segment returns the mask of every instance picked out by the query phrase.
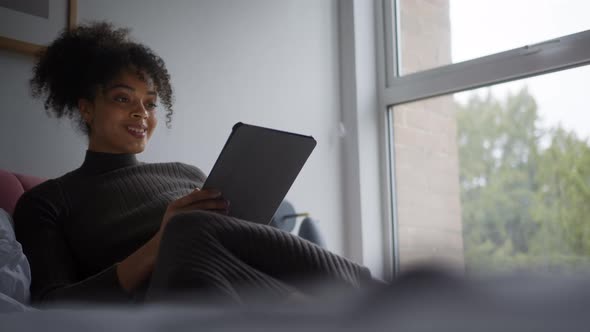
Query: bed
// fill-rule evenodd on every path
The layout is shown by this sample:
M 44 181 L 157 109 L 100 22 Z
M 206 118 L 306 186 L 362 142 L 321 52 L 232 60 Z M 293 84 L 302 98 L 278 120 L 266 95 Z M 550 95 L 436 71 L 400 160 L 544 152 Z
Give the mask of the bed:
M 402 273 L 389 285 L 352 296 L 336 294 L 322 298 L 242 306 L 199 305 L 187 302 L 134 305 L 93 305 L 77 303 L 68 303 L 40 308 L 30 306 L 27 299 L 30 274 L 27 270 L 25 257 L 19 256 L 18 244 L 10 238 L 9 222 L 0 229 L 0 248 L 4 259 L 0 264 L 6 275 L 17 278 L 13 283 L 0 284 L 0 331 L 142 331 L 189 331 L 266 329 L 276 331 L 329 331 L 333 330 L 364 331 L 532 331 L 587 330 L 590 322 L 587 312 L 590 307 L 590 282 L 586 276 L 562 276 L 516 275 L 478 280 L 471 280 L 439 269 L 419 268 Z M 11 214 L 20 195 L 45 179 L 0 170 L 0 208 L 5 210 L 4 219 Z

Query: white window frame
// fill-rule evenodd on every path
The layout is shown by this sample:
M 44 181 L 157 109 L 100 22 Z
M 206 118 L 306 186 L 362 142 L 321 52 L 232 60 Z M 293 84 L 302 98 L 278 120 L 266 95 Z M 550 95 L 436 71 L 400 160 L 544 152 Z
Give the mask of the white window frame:
M 393 276 L 399 272 L 399 262 L 398 251 L 395 190 L 395 155 L 393 147 L 393 118 L 388 109 L 404 103 L 511 81 L 590 64 L 590 30 L 564 36 L 463 62 L 448 65 L 402 76 L 399 69 L 399 42 L 397 31 L 399 31 L 398 0 L 375 0 L 376 42 L 377 94 L 379 107 L 375 110 L 380 114 L 384 113 L 388 116 L 380 116 L 381 126 L 386 128 L 382 139 L 388 141 L 382 144 L 386 146 L 385 157 L 389 173 L 383 176 L 389 183 L 388 192 L 384 199 L 385 204 L 390 205 L 383 210 L 388 212 L 389 220 L 392 224 L 391 245 L 382 247 L 394 250 L 393 255 L 387 253 L 383 254 L 394 261 L 389 264 Z
M 384 109 L 384 105 L 378 102 L 383 99 L 377 94 L 382 90 L 377 85 L 379 81 L 377 36 L 376 21 L 382 12 L 375 7 L 378 2 L 371 0 L 338 0 L 341 97 L 342 118 L 341 123 L 343 129 L 342 152 L 343 177 L 342 182 L 344 253 L 348 257 L 370 268 L 373 274 L 386 280 L 392 277 L 394 268 L 391 264 L 397 260 L 392 256 L 398 251 L 391 246 L 397 242 L 392 239 L 393 216 L 391 192 L 388 166 L 387 139 L 387 112 L 377 111 Z

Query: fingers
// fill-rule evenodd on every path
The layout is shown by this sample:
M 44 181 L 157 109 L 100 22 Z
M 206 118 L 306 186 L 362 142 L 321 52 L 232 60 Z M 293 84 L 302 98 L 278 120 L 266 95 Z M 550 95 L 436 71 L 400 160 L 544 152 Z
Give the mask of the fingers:
M 178 208 L 174 211 L 181 212 L 195 210 L 202 210 L 214 212 L 227 215 L 229 214 L 229 210 L 230 202 L 227 200 L 220 198 L 216 199 L 198 201 L 183 207 L 184 208 Z
M 224 199 L 220 192 L 216 190 L 201 190 L 197 187 L 194 191 L 169 204 L 169 208 L 175 212 L 195 210 L 205 210 L 222 214 L 229 215 L 229 207 L 230 203 L 228 200 Z
M 221 197 L 221 192 L 214 190 L 201 190 L 197 187 L 195 190 L 187 195 L 180 198 L 171 204 L 176 208 L 183 208 L 200 201 L 216 199 Z
M 191 209 L 212 210 L 225 210 L 229 209 L 229 205 L 230 203 L 229 201 L 222 198 L 220 198 L 216 199 L 202 200 L 191 204 L 187 206 L 184 207 L 187 209 Z

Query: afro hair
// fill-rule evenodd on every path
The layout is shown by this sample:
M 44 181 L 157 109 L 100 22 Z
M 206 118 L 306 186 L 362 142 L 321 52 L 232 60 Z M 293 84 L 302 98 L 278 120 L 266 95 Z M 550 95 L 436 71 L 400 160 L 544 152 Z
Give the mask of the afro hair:
M 170 127 L 173 111 L 172 107 L 173 97 L 169 74 L 162 59 L 149 48 L 130 39 L 128 28 L 115 28 L 111 23 L 103 22 L 95 22 L 78 26 L 71 30 L 65 30 L 45 49 L 38 54 L 38 60 L 33 70 L 33 76 L 30 81 L 32 95 L 37 98 L 44 98 L 44 107 L 47 113 L 58 118 L 66 117 L 77 120 L 80 130 L 88 135 L 89 129 L 77 110 L 79 98 L 94 100 L 98 89 L 103 88 L 124 70 L 131 69 L 136 70 L 140 76 L 146 75 L 154 83 L 161 105 L 166 108 L 166 125 Z

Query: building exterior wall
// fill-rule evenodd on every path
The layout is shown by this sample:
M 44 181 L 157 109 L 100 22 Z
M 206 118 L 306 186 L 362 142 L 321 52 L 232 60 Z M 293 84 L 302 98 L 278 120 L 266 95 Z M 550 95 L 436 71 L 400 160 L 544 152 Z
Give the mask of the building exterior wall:
M 397 236 L 401 271 L 418 264 L 443 264 L 460 270 L 464 269 L 464 262 L 459 182 L 459 166 L 453 96 L 443 96 L 394 107 L 394 135 L 398 232 Z M 407 74 L 451 63 L 451 38 L 448 0 L 400 0 L 401 72 Z

